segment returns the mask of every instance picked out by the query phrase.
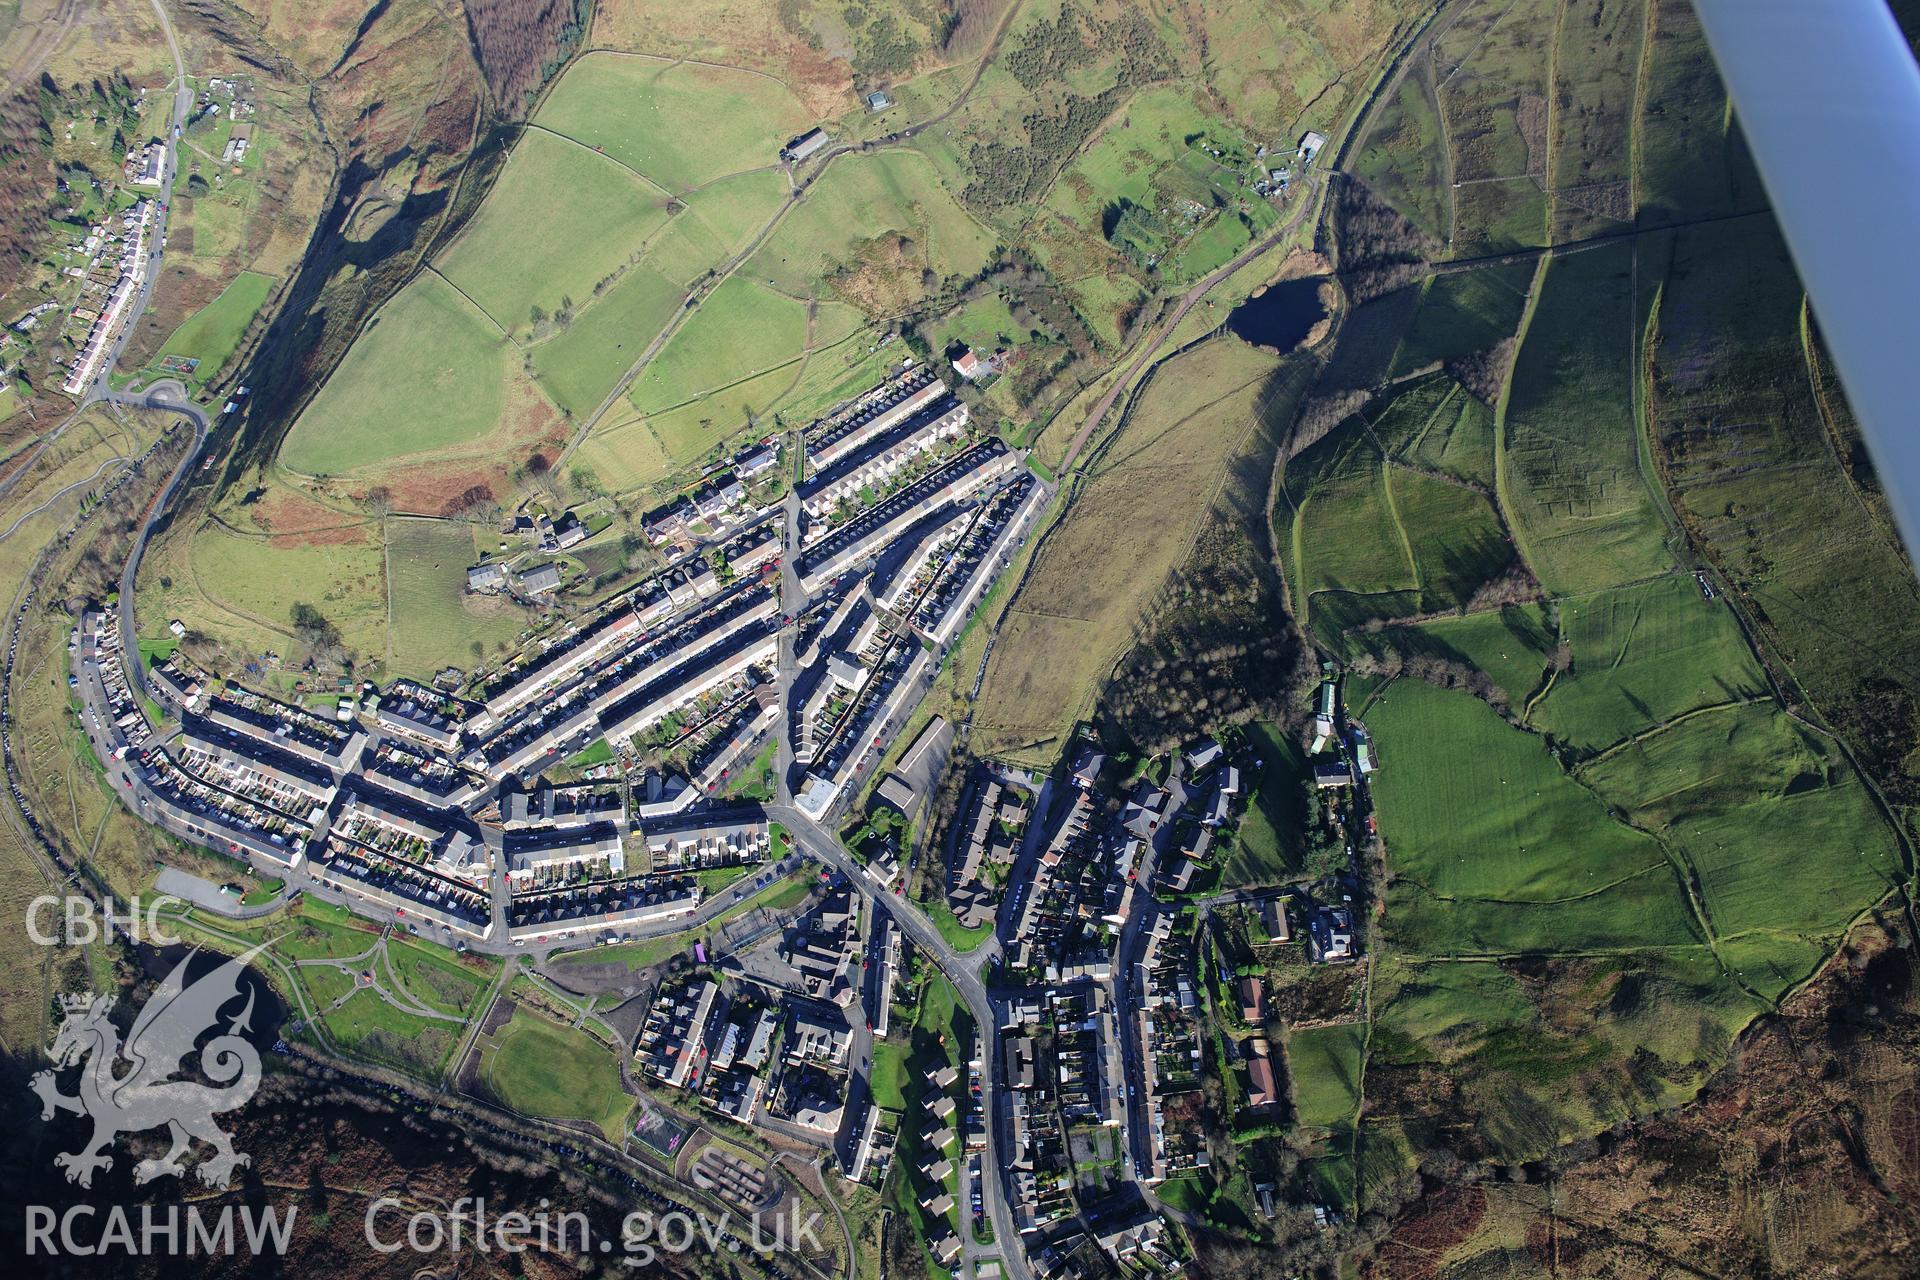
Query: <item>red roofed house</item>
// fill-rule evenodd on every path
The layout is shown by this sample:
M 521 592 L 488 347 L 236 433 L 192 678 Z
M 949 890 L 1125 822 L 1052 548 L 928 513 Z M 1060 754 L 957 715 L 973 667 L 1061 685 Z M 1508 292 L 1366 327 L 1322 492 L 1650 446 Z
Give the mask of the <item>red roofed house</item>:
M 1248 1042 L 1249 1107 L 1266 1107 L 1279 1104 L 1279 1094 L 1268 1043 L 1264 1038 L 1256 1038 Z
M 1237 989 L 1241 1004 L 1241 1015 L 1244 1021 L 1253 1026 L 1260 1026 L 1264 1021 L 1264 996 L 1263 985 L 1258 978 L 1248 977 L 1238 980 Z

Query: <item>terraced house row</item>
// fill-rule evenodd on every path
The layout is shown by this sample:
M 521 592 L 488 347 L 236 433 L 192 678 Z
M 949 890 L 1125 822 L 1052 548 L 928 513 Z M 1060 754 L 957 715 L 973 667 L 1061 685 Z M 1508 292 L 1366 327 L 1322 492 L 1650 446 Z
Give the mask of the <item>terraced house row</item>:
M 980 432 L 936 371 L 909 361 L 798 436 L 804 453 L 783 469 L 784 441 L 758 441 L 721 465 L 647 524 L 666 550 L 667 564 L 588 611 L 565 618 L 498 665 L 459 680 L 346 683 L 326 704 L 285 702 L 179 656 L 145 673 L 118 645 L 124 618 L 101 610 L 87 615 L 73 650 L 73 683 L 90 709 L 88 724 L 127 804 L 174 834 L 375 916 L 405 920 L 459 946 L 541 948 L 671 931 L 703 911 L 702 873 L 761 865 L 779 856 L 766 803 L 791 796 L 815 819 L 850 801 L 921 695 L 930 669 L 1033 523 L 1049 492 L 1002 440 Z M 512 527 L 550 543 L 582 540 L 590 521 L 510 516 Z M 130 677 L 145 679 L 157 697 L 158 720 L 140 705 Z M 769 784 L 783 736 L 794 763 Z M 796 474 L 790 498 L 772 480 Z

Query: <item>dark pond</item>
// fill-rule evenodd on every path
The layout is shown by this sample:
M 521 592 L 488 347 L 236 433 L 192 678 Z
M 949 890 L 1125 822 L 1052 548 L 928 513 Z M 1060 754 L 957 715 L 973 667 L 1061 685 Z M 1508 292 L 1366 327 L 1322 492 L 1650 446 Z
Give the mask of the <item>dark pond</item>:
M 247 1024 L 241 1034 L 264 1054 L 278 1041 L 287 1010 L 259 971 L 251 967 L 241 970 L 230 995 L 219 985 L 209 989 L 209 995 L 227 995 L 218 1007 L 217 1021 L 208 1031 L 223 1032 L 243 1015 Z M 166 978 L 183 959 L 189 963 L 183 978 L 187 986 L 215 976 L 232 958 L 214 952 L 177 945 L 160 948 L 142 946 L 135 948 L 143 975 L 157 982 Z
M 1247 342 L 1285 352 L 1297 347 L 1328 313 L 1320 298 L 1321 277 L 1288 281 L 1270 285 L 1259 295 L 1248 299 L 1230 313 L 1227 323 L 1229 330 Z

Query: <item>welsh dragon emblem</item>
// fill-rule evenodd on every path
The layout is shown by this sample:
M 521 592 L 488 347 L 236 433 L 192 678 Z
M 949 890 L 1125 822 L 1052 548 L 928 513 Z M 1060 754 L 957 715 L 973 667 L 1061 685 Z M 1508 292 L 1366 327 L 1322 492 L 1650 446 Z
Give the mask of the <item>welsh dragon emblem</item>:
M 189 957 L 176 966 L 140 1010 L 123 1045 L 109 1017 L 110 999 L 91 995 L 62 997 L 65 1015 L 50 1052 L 55 1068 L 38 1072 L 30 1083 L 43 1102 L 43 1120 L 64 1109 L 93 1120 L 93 1134 L 82 1150 L 54 1157 L 70 1181 L 89 1188 L 95 1171 L 112 1167 L 112 1157 L 106 1152 L 118 1135 L 168 1127 L 172 1146 L 163 1156 L 139 1161 L 134 1171 L 137 1183 L 186 1172 L 181 1159 L 195 1138 L 213 1147 L 216 1153 L 197 1167 L 200 1180 L 210 1186 L 227 1187 L 236 1168 L 250 1163 L 248 1155 L 234 1151 L 230 1136 L 214 1123 L 213 1116 L 242 1106 L 252 1097 L 262 1077 L 258 1051 L 244 1038 L 254 1007 L 250 990 L 244 1007 L 226 1020 L 226 1028 L 199 1048 L 199 1068 L 214 1085 L 173 1078 L 204 1033 L 218 1029 L 223 1008 L 241 995 L 241 974 L 257 947 L 187 986 L 185 973 Z M 81 1063 L 77 1095 L 58 1093 L 56 1073 Z

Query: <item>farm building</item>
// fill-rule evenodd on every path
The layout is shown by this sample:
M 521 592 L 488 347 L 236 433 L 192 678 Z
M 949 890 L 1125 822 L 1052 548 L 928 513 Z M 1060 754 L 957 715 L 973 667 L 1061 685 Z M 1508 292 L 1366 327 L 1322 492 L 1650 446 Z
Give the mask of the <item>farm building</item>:
M 894 101 L 885 90 L 876 90 L 866 95 L 865 101 L 869 111 L 876 112 L 883 111 L 894 105 Z
M 232 128 L 228 141 L 222 152 L 221 163 L 236 164 L 243 162 L 252 143 L 253 124 L 236 124 Z
M 1337 686 L 1331 678 L 1323 681 L 1319 689 L 1317 710 L 1313 718 L 1313 737 L 1308 750 L 1308 755 L 1318 755 L 1332 745 L 1335 738 L 1334 716 L 1337 699 Z
M 561 571 L 558 564 L 549 563 L 521 573 L 517 576 L 516 585 L 523 592 L 530 595 L 538 595 L 556 590 L 561 582 Z
M 1316 131 L 1307 131 L 1300 140 L 1297 154 L 1302 163 L 1311 163 L 1327 142 L 1327 137 Z
M 791 163 L 798 165 L 816 154 L 830 142 L 830 138 L 823 129 L 815 128 L 789 142 L 782 152 L 782 157 Z
M 1317 761 L 1314 765 L 1314 779 L 1316 787 L 1323 789 L 1352 786 L 1354 781 L 1352 769 L 1343 759 Z
M 1376 767 L 1372 754 L 1370 737 L 1357 721 L 1350 726 L 1350 739 L 1358 772 L 1363 777 L 1372 773 Z

